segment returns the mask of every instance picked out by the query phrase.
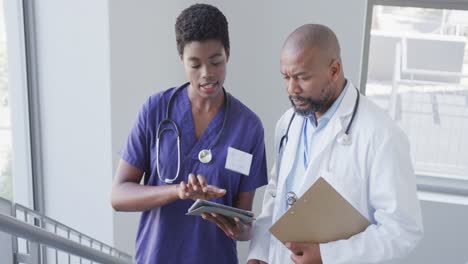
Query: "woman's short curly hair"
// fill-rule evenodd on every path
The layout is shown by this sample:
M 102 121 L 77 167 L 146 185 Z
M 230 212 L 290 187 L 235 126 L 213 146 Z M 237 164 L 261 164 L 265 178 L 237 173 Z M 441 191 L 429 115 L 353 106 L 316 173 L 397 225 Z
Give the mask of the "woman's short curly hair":
M 217 40 L 221 42 L 225 50 L 227 55 L 229 55 L 230 46 L 229 42 L 228 25 L 227 19 L 221 11 L 215 7 L 207 4 L 195 4 L 183 10 L 176 20 L 175 28 L 177 47 L 179 55 L 182 57 L 185 45 L 193 41 Z

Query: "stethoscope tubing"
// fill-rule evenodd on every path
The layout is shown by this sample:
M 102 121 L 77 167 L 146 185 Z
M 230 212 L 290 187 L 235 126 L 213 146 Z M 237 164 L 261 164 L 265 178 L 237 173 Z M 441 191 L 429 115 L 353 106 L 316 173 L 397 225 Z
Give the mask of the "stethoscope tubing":
M 181 150 L 180 144 L 181 140 L 180 134 L 180 130 L 176 122 L 170 118 L 171 114 L 171 110 L 173 101 L 178 92 L 187 87 L 191 83 L 187 82 L 177 88 L 174 92 L 169 99 L 164 120 L 163 120 L 158 124 L 156 134 L 156 169 L 160 180 L 168 184 L 172 184 L 178 177 L 180 172 Z M 160 172 L 160 139 L 162 134 L 167 131 L 168 132 L 175 132 L 177 139 L 177 172 L 173 178 L 167 178 L 163 179 Z M 213 149 L 216 145 L 220 139 L 225 129 L 228 119 L 227 117 L 229 112 L 230 106 L 230 94 L 225 91 L 223 86 L 223 91 L 225 96 L 224 101 L 226 108 L 222 125 L 221 129 L 216 138 L 210 145 L 207 150 L 211 153 L 211 149 Z M 170 124 L 171 128 L 161 128 L 165 124 Z

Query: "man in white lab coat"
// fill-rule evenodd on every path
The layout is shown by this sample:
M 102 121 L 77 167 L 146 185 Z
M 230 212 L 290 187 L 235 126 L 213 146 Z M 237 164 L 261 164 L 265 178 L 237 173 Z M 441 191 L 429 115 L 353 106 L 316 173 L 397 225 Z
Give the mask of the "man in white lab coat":
M 377 263 L 404 256 L 416 247 L 423 235 L 423 229 L 419 202 L 417 198 L 415 179 L 410 157 L 408 140 L 406 136 L 387 114 L 359 92 L 344 76 L 340 54 L 340 46 L 334 33 L 326 25 L 308 24 L 298 28 L 286 40 L 281 53 L 281 71 L 285 79 L 287 91 L 293 107 L 284 113 L 277 124 L 275 134 L 276 159 L 270 181 L 265 193 L 262 211 L 254 225 L 247 264 L 268 263 L 272 264 L 297 263 Z M 288 242 L 284 245 L 269 233 L 268 229 L 285 213 L 292 201 L 301 196 L 320 176 L 328 182 L 371 223 L 364 231 L 347 239 L 320 244 Z

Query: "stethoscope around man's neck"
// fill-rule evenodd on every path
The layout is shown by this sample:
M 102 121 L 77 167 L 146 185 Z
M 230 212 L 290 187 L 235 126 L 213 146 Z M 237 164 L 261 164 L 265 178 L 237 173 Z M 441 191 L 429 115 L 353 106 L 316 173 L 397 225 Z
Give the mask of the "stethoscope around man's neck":
M 156 135 L 157 135 L 156 142 L 156 167 L 159 179 L 163 182 L 168 184 L 172 184 L 178 177 L 180 172 L 181 150 L 180 145 L 180 130 L 178 126 L 175 121 L 171 119 L 171 110 L 174 99 L 178 92 L 187 87 L 191 83 L 187 82 L 176 89 L 169 99 L 167 106 L 166 111 L 165 119 L 161 121 L 158 125 Z M 165 132 L 172 132 L 176 134 L 177 140 L 177 172 L 173 178 L 167 178 L 163 179 L 160 172 L 160 164 L 159 160 L 160 152 L 160 141 L 161 135 Z M 227 123 L 227 118 L 229 111 L 230 104 L 229 95 L 223 87 L 225 110 L 224 117 L 221 129 L 216 138 L 206 149 L 202 149 L 198 154 L 198 158 L 201 163 L 208 163 L 212 160 L 213 156 L 211 150 L 215 147 L 224 131 Z M 173 128 L 165 127 L 167 128 L 162 128 L 163 125 L 168 125 Z
M 360 97 L 360 91 L 356 88 L 357 95 L 353 109 L 351 118 L 345 130 L 340 132 L 335 141 L 341 145 L 352 145 L 352 140 L 350 134 L 350 129 L 353 123 L 358 109 Z M 293 121 L 297 113 L 293 113 L 289 121 L 286 132 L 281 138 L 277 155 L 277 164 L 276 173 L 279 175 L 280 164 L 282 159 L 283 153 L 284 148 L 288 141 L 289 131 Z M 297 198 L 293 192 L 287 192 L 287 201 L 289 205 L 293 204 Z M 331 160 L 332 156 L 330 152 L 329 156 L 327 168 L 329 167 Z
M 358 106 L 359 106 L 360 94 L 357 88 L 356 87 L 357 95 L 353 109 L 352 115 L 350 121 L 347 126 L 344 132 L 343 131 L 339 134 L 337 138 L 337 142 L 342 145 L 350 145 L 352 142 L 349 131 L 352 125 L 357 112 Z M 286 132 L 281 138 L 280 141 L 278 153 L 282 154 L 283 147 L 287 144 L 288 140 L 289 131 L 296 114 L 294 112 L 289 121 Z

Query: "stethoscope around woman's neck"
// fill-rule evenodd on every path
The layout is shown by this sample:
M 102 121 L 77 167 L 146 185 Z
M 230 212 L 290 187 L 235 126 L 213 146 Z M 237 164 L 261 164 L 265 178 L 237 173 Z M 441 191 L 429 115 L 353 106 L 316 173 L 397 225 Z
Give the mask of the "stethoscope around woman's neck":
M 187 82 L 176 89 L 170 97 L 167 105 L 165 119 L 161 121 L 158 125 L 156 133 L 156 167 L 159 179 L 163 182 L 170 184 L 174 182 L 178 178 L 180 171 L 181 152 L 180 143 L 180 130 L 176 122 L 171 119 L 171 110 L 174 99 L 178 92 L 187 87 L 191 83 Z M 160 156 L 160 138 L 164 132 L 172 132 L 176 134 L 177 146 L 177 172 L 173 178 L 167 178 L 163 179 L 160 172 L 160 164 L 159 160 Z M 227 123 L 227 118 L 229 111 L 230 104 L 229 95 L 223 87 L 225 111 L 224 117 L 221 129 L 216 138 L 208 147 L 207 149 L 203 149 L 198 153 L 198 158 L 201 163 L 208 163 L 212 160 L 213 156 L 211 150 L 215 147 L 224 131 Z M 162 129 L 163 125 L 168 125 L 173 128 L 167 127 Z

